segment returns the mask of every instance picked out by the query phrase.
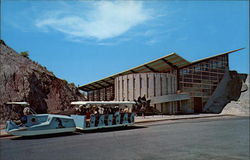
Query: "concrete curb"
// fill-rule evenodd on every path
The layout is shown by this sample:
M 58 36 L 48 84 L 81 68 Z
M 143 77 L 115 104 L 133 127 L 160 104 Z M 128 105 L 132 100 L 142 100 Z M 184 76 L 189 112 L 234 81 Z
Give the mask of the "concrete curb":
M 193 119 L 197 119 L 208 118 L 219 117 L 234 116 L 236 115 L 212 115 L 210 116 L 206 116 L 194 117 L 190 117 L 176 118 L 168 118 L 164 119 L 152 120 L 147 120 L 139 122 L 135 122 L 135 124 L 147 123 L 154 122 L 163 121 L 174 120 L 178 120 Z

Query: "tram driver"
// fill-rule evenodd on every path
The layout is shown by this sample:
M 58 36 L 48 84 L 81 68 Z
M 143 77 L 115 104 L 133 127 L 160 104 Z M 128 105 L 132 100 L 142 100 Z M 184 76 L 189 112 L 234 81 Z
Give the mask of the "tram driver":
M 23 110 L 23 115 L 20 120 L 21 122 L 22 123 L 19 125 L 23 125 L 27 123 L 27 115 L 30 115 L 31 113 L 31 111 L 29 107 L 25 107 Z

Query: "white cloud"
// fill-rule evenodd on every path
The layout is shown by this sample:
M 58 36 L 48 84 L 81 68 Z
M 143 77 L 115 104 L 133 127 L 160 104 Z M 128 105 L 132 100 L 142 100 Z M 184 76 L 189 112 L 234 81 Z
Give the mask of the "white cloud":
M 147 41 L 146 42 L 147 45 L 153 45 L 159 42 L 156 38 L 152 38 L 154 39 L 151 39 Z
M 35 24 L 38 27 L 47 31 L 50 29 L 53 29 L 62 32 L 71 37 L 82 38 L 93 38 L 98 40 L 102 40 L 116 37 L 121 35 L 128 31 L 132 28 L 138 25 L 143 23 L 151 18 L 150 12 L 144 9 L 142 2 L 138 1 L 101 1 L 93 3 L 91 7 L 91 11 L 86 11 L 86 7 L 80 6 L 84 8 L 78 8 L 76 13 L 72 8 L 71 11 L 73 12 L 65 11 L 57 11 L 47 12 L 43 14 L 42 18 L 36 19 Z

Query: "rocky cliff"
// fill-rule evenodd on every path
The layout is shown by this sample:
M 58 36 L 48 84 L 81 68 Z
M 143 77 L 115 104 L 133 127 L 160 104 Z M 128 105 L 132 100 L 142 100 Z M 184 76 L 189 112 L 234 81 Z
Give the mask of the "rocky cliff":
M 242 81 L 241 93 L 240 96 L 238 100 L 234 100 L 227 104 L 222 111 L 221 114 L 227 114 L 243 116 L 250 116 L 249 112 L 250 110 L 250 108 L 249 103 L 250 105 L 249 96 L 249 78 L 250 76 L 248 75 L 245 81 Z
M 225 73 L 223 78 L 216 89 L 213 94 L 209 99 L 207 103 L 203 108 L 203 112 L 212 113 L 221 113 L 225 114 L 244 115 L 249 115 L 249 75 L 245 74 L 240 74 L 235 71 L 231 71 L 227 70 Z
M 18 115 L 12 110 L 18 110 L 17 113 L 20 112 L 20 107 L 17 107 L 4 104 L 9 101 L 25 101 L 29 102 L 32 108 L 38 113 L 53 113 L 62 111 L 66 111 L 71 109 L 70 102 L 76 100 L 84 100 L 84 97 L 73 84 L 68 84 L 67 81 L 60 79 L 56 77 L 44 67 L 26 57 L 19 54 L 9 47 L 1 39 L 0 44 L 0 117 L 1 117 L 0 121 L 2 122 L 9 118 L 17 117 Z

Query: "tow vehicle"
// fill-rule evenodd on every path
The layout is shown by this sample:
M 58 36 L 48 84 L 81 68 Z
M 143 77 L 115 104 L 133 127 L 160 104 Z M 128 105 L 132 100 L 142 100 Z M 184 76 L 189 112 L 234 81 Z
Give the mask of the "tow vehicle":
M 23 116 L 20 121 L 19 124 L 16 122 L 12 120 L 7 121 L 6 124 L 6 132 L 11 135 L 20 136 L 32 136 L 39 135 L 52 134 L 69 132 L 73 132 L 76 130 L 76 126 L 73 118 L 69 116 L 62 115 L 48 114 L 37 114 L 30 106 L 29 108 L 29 103 L 25 102 L 7 102 L 7 104 L 13 105 L 17 105 L 20 107 L 24 107 L 29 109 L 31 113 L 31 114 Z

